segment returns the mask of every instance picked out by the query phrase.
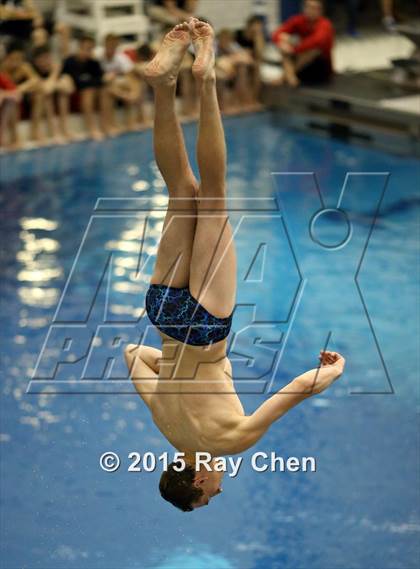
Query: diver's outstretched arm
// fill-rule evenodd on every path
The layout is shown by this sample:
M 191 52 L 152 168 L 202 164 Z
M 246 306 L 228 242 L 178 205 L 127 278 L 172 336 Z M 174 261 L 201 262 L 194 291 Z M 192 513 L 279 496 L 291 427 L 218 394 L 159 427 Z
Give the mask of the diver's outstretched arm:
M 252 446 L 259 440 L 272 424 L 297 405 L 306 399 L 312 396 L 320 393 L 327 389 L 332 383 L 342 375 L 345 365 L 345 359 L 339 353 L 323 351 L 320 354 L 320 367 L 310 370 L 299 376 L 262 404 L 252 415 L 245 417 L 240 429 L 246 448 Z

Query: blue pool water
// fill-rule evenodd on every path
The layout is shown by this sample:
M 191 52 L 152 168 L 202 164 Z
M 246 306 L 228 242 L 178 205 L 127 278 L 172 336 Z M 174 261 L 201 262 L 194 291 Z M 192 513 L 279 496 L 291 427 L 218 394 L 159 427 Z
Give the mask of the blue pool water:
M 267 113 L 225 120 L 229 156 L 228 187 L 237 207 L 232 216 L 238 251 L 238 301 L 231 354 L 237 386 L 248 413 L 283 384 L 316 364 L 316 354 L 330 336 L 329 346 L 347 356 L 347 372 L 329 391 L 302 404 L 273 427 L 254 449 L 247 452 L 237 479 L 225 477 L 223 494 L 201 511 L 186 515 L 162 501 L 157 490 L 160 469 L 152 473 L 127 473 L 129 451 L 172 452 L 127 380 L 120 355 L 123 344 L 136 341 L 148 323 L 141 312 L 151 264 L 146 262 L 139 273 L 139 243 L 143 243 L 142 260 L 154 255 L 161 227 L 166 191 L 153 162 L 151 133 L 133 134 L 99 144 L 87 143 L 0 158 L 1 243 L 1 436 L 1 568 L 235 569 L 268 568 L 355 569 L 418 568 L 420 560 L 418 389 L 418 206 L 419 164 L 414 160 L 286 129 L 280 116 Z M 255 450 L 296 457 L 315 456 L 317 472 L 253 472 L 248 461 Z M 73 338 L 71 349 L 84 353 L 89 333 L 97 333 L 89 357 L 57 367 L 59 338 Z M 336 210 L 318 217 L 311 240 L 308 227 L 320 204 L 311 172 L 315 174 L 327 208 L 335 208 L 346 177 L 351 172 L 341 204 L 349 223 Z M 115 474 L 107 474 L 98 467 L 99 456 L 108 449 L 119 453 L 124 463 Z M 152 209 L 145 234 L 143 203 L 131 198 L 146 198 Z M 188 148 L 193 154 L 195 126 L 185 127 Z M 114 198 L 103 203 L 94 213 L 98 198 Z M 379 202 L 378 216 L 371 234 L 372 222 Z M 109 362 L 110 349 L 117 359 Z

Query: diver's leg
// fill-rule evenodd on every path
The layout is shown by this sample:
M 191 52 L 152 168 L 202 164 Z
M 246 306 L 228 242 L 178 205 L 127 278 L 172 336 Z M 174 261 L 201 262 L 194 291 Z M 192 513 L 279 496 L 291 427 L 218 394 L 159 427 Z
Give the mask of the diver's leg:
M 236 286 L 236 258 L 233 237 L 225 202 L 226 150 L 224 134 L 217 97 L 214 64 L 213 29 L 207 24 L 194 19 L 190 25 L 196 51 L 196 61 L 193 67 L 193 72 L 197 80 L 200 94 L 200 117 L 197 147 L 197 156 L 201 179 L 199 198 L 197 204 L 197 226 L 194 240 L 190 279 L 190 292 L 212 315 L 223 318 L 230 315 L 235 304 Z
M 198 185 L 190 166 L 180 125 L 175 113 L 175 96 L 178 71 L 186 50 L 190 42 L 189 30 L 187 24 L 180 24 L 165 36 L 159 52 L 145 70 L 145 76 L 154 89 L 155 106 L 154 127 L 154 150 L 157 164 L 168 188 L 169 194 L 168 210 L 165 219 L 154 272 L 151 283 L 179 287 L 188 286 L 190 269 L 191 255 L 196 223 L 196 193 Z

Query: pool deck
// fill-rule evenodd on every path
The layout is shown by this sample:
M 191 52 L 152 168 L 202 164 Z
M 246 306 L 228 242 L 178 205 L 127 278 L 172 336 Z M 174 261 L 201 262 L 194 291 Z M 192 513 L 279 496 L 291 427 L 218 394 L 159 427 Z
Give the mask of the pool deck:
M 420 89 L 413 86 L 400 84 L 393 82 L 393 68 L 364 71 L 337 73 L 328 85 L 309 87 L 300 87 L 296 89 L 267 83 L 263 84 L 262 95 L 263 106 L 270 110 L 284 111 L 293 126 L 357 142 L 371 143 L 377 146 L 405 154 L 420 155 Z M 73 130 L 79 135 L 76 141 L 84 139 L 81 116 L 71 116 Z M 26 122 L 20 125 L 21 134 L 24 139 L 29 127 Z M 28 142 L 23 149 L 29 150 L 39 147 Z M 191 122 L 191 118 L 182 122 Z M 151 123 L 144 127 L 149 128 Z
M 297 90 L 268 84 L 263 89 L 263 101 L 268 108 L 284 110 L 299 126 L 346 138 L 374 143 L 381 147 L 396 148 L 398 152 L 420 153 L 420 96 L 418 48 L 420 41 L 420 21 L 414 20 L 407 26 L 401 26 L 396 34 L 386 33 L 378 29 L 364 30 L 355 38 L 342 35 L 337 37 L 334 55 L 335 76 L 328 85 L 313 87 L 301 87 Z M 277 52 L 271 51 L 269 59 L 273 69 L 281 63 Z
M 303 87 L 294 90 L 284 86 L 266 85 L 263 91 L 263 102 L 269 108 L 287 110 L 300 117 L 307 127 L 313 130 L 325 131 L 336 136 L 381 143 L 385 137 L 398 140 L 417 154 L 420 152 L 420 91 L 412 86 L 397 84 L 392 79 L 393 69 L 379 69 L 370 71 L 336 74 L 333 80 L 327 86 Z

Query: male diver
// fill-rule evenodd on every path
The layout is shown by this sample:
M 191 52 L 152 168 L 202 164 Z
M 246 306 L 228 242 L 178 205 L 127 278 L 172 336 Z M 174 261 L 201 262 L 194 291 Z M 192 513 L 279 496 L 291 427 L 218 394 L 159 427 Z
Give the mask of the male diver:
M 162 350 L 144 346 L 129 345 L 125 350 L 126 361 L 136 389 L 150 410 L 155 424 L 171 444 L 185 455 L 186 468 L 178 473 L 173 462 L 161 476 L 160 489 L 162 496 L 183 511 L 190 511 L 208 504 L 221 490 L 222 473 L 205 469 L 195 472 L 195 452 L 206 451 L 213 457 L 239 453 L 254 445 L 274 422 L 303 400 L 328 388 L 343 372 L 345 361 L 338 353 L 323 351 L 320 355 L 320 366 L 301 375 L 266 401 L 252 415 L 246 415 L 234 388 L 231 365 L 226 355 L 227 339 L 231 325 L 236 293 L 236 262 L 234 242 L 225 200 L 226 148 L 216 91 L 214 43 L 214 34 L 211 25 L 193 18 L 187 22 L 178 25 L 166 35 L 158 53 L 146 69 L 146 77 L 153 88 L 155 97 L 154 148 L 157 163 L 169 190 L 169 200 L 155 267 L 146 299 L 146 311 L 162 338 Z M 175 113 L 175 95 L 178 72 L 183 58 L 192 41 L 195 53 L 193 72 L 200 96 L 200 116 L 198 130 L 197 153 L 200 183 L 195 178 L 189 163 L 181 129 Z

